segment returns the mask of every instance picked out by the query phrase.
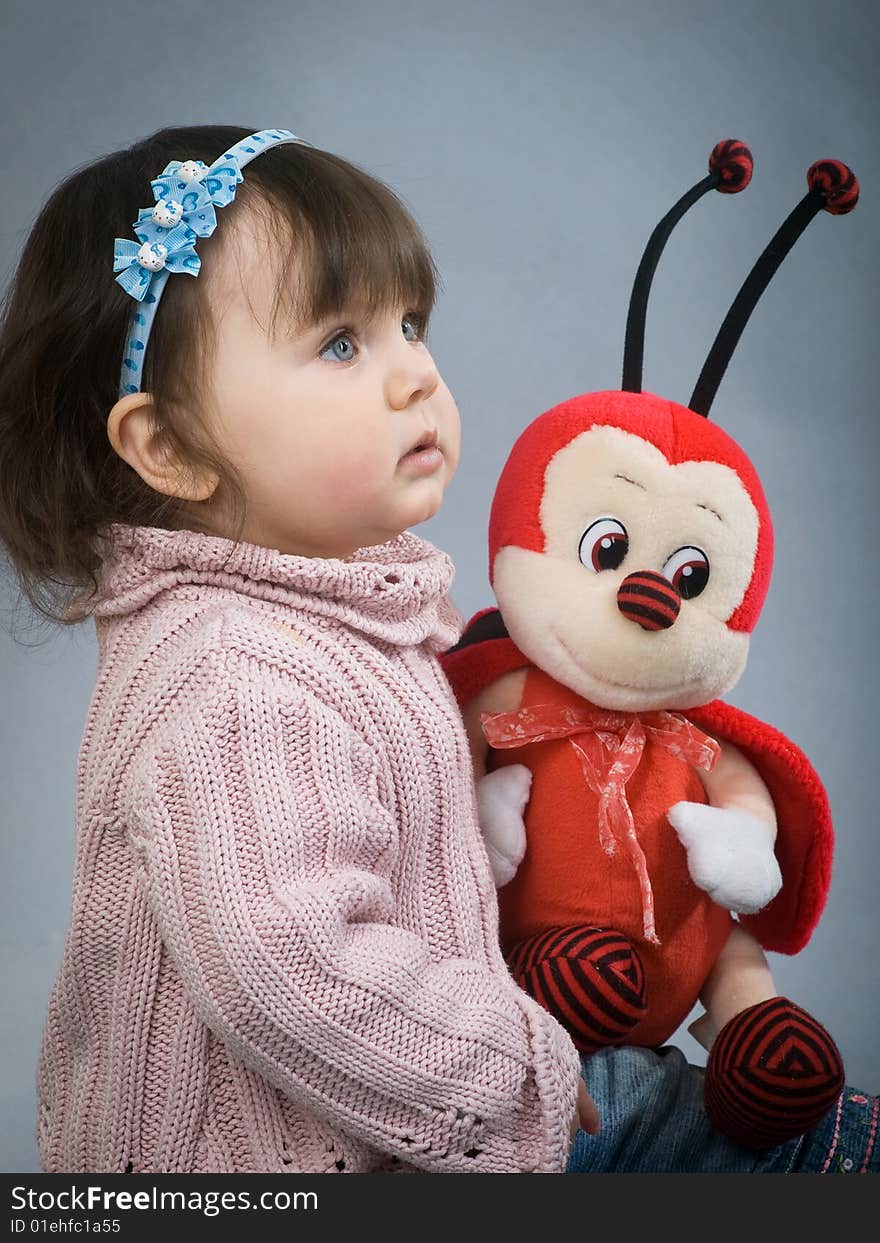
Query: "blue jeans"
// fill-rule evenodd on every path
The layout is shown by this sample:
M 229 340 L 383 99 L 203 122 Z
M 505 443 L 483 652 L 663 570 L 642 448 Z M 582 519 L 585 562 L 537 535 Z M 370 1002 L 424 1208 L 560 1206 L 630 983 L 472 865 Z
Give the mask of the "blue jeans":
M 703 1069 L 689 1065 L 681 1051 L 669 1045 L 658 1051 L 631 1047 L 604 1050 L 582 1060 L 582 1076 L 601 1113 L 601 1133 L 594 1137 L 579 1131 L 568 1164 L 569 1173 L 616 1172 L 851 1173 L 880 1171 L 880 1098 L 846 1087 L 836 1105 L 812 1132 L 777 1147 L 758 1152 L 740 1147 L 716 1131 L 703 1111 Z

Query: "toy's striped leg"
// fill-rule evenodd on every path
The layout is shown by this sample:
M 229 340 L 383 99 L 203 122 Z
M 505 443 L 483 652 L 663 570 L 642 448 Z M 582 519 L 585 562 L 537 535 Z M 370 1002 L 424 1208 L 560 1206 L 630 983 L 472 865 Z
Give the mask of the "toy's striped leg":
M 645 976 L 638 953 L 629 941 L 615 930 L 580 926 L 553 929 L 520 942 L 507 950 L 506 959 L 516 982 L 561 1022 L 581 1052 L 589 1053 L 603 1047 L 622 1043 L 646 1013 Z
M 711 1046 L 705 1076 L 705 1106 L 710 1119 L 722 1133 L 746 1147 L 768 1149 L 813 1129 L 835 1103 L 844 1084 L 844 1071 L 839 1051 L 827 1031 L 805 1011 L 784 997 L 775 997 L 747 1008 L 726 1023 Z

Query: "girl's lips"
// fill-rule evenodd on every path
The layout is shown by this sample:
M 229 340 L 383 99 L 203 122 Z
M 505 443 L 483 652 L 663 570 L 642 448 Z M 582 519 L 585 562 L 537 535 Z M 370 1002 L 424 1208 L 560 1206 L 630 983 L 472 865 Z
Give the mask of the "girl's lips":
M 442 465 L 444 460 L 442 451 L 436 447 L 424 449 L 416 449 L 409 452 L 401 458 L 399 466 L 405 468 L 407 473 L 419 475 L 432 473 Z

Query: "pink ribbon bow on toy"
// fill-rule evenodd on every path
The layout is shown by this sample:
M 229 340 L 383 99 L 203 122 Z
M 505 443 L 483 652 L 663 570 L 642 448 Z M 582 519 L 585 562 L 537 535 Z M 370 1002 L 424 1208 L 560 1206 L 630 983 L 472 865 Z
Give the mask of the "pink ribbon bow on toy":
M 642 714 L 611 712 L 591 707 L 566 707 L 550 704 L 534 704 L 514 712 L 481 714 L 482 729 L 489 744 L 496 749 L 511 749 L 535 742 L 568 739 L 578 756 L 586 783 L 599 797 L 598 818 L 600 844 L 607 854 L 614 855 L 618 838 L 625 842 L 639 880 L 642 902 L 644 939 L 659 945 L 655 929 L 653 893 L 643 851 L 637 837 L 633 815 L 625 791 L 626 783 L 639 766 L 648 735 L 671 755 L 710 772 L 720 753 L 719 744 L 681 715 L 661 710 Z

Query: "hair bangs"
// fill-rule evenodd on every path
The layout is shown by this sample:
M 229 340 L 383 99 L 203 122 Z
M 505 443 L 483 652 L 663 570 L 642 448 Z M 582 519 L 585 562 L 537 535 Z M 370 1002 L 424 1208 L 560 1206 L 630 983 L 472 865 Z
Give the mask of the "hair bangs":
M 355 311 L 369 318 L 398 309 L 416 314 L 425 329 L 437 297 L 438 273 L 423 233 L 395 194 L 377 179 L 326 152 L 308 149 L 306 158 L 293 146 L 261 156 L 264 166 L 243 188 L 249 202 L 261 215 L 277 258 L 277 278 L 271 323 L 273 333 L 281 324 L 301 331 L 337 315 Z

